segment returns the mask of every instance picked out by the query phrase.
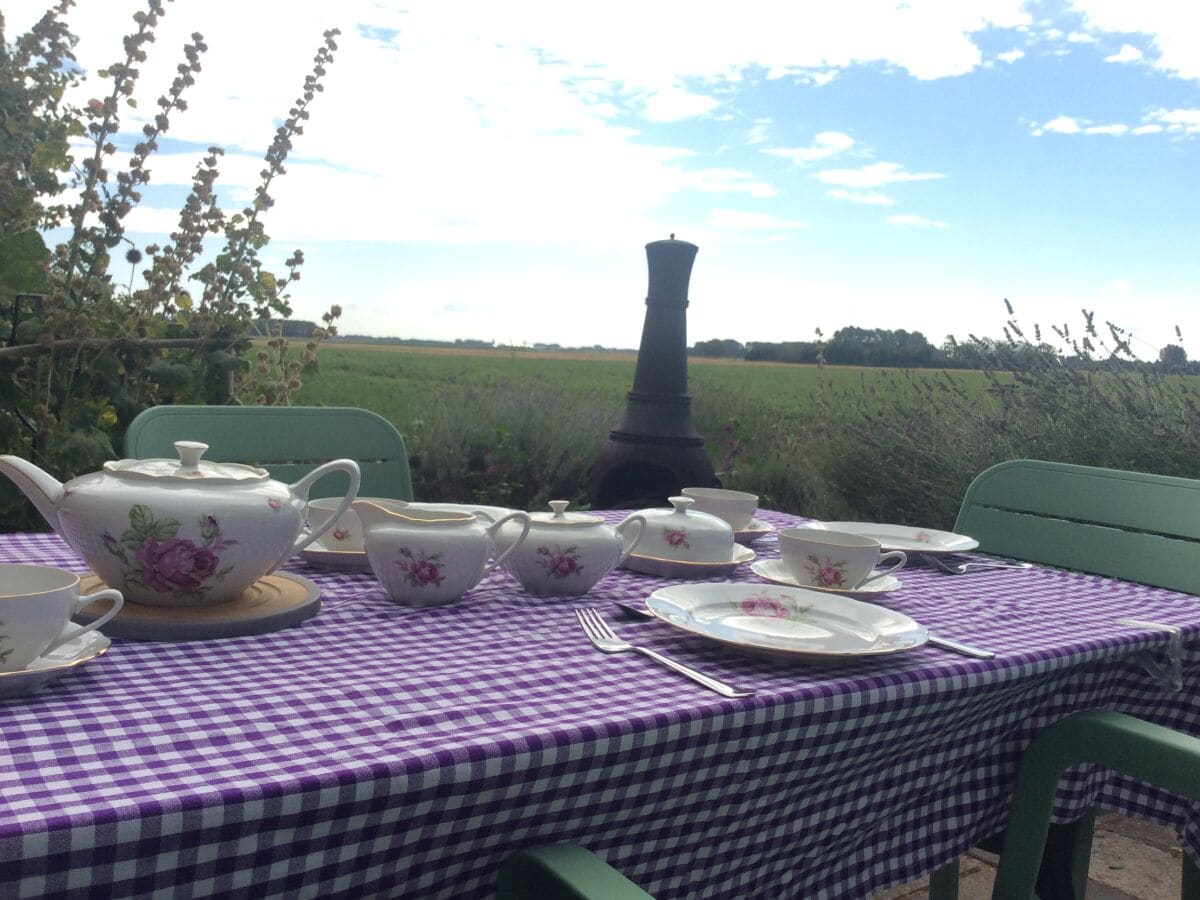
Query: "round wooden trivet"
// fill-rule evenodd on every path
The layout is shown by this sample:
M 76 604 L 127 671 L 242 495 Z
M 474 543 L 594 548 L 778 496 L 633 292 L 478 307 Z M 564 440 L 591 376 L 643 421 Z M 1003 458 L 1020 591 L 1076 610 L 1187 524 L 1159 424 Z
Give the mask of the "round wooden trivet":
M 320 588 L 310 580 L 296 574 L 275 572 L 260 579 L 235 600 L 217 605 L 196 607 L 161 607 L 126 601 L 120 611 L 113 619 L 101 626 L 101 631 L 108 636 L 147 641 L 189 641 L 227 638 L 268 633 L 287 628 L 315 615 L 320 609 Z M 100 600 L 84 608 L 74 619 L 83 624 L 93 621 L 110 609 L 108 600 Z M 81 575 L 80 592 L 84 594 L 104 589 L 108 586 L 95 574 Z

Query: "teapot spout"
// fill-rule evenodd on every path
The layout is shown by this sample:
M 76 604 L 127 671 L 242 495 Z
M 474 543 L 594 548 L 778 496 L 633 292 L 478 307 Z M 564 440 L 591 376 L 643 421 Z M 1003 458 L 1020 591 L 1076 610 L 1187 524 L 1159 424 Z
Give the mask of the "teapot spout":
M 22 458 L 10 455 L 0 455 L 0 471 L 10 479 L 34 505 L 55 531 L 59 531 L 57 507 L 64 495 L 64 485 L 48 473 Z

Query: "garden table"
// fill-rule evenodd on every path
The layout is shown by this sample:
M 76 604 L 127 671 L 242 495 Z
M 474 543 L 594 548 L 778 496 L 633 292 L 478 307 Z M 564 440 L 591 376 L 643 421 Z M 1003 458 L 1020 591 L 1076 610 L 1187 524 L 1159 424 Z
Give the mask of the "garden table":
M 950 575 L 916 566 L 899 572 L 905 586 L 881 600 L 945 635 L 998 651 L 995 660 L 972 659 L 933 647 L 834 665 L 797 664 L 734 654 L 658 622 L 622 619 L 606 601 L 639 599 L 667 581 L 617 570 L 581 599 L 535 598 L 497 571 L 456 604 L 430 610 L 397 607 L 368 574 L 317 571 L 296 558 L 286 567 L 320 584 L 323 604 L 318 616 L 275 634 L 203 642 L 157 643 L 116 640 L 108 652 L 29 697 L 0 701 L 0 891 L 5 895 L 317 896 L 488 897 L 499 860 L 519 847 L 569 840 L 589 847 L 657 897 L 860 897 L 929 872 L 1002 826 L 1016 761 L 1030 738 L 1051 721 L 1083 707 L 1116 709 L 1200 734 L 1198 598 L 1130 583 L 1045 568 Z M 1190 853 L 1200 847 L 1194 812 L 1170 796 L 1106 772 L 1077 773 L 1059 798 L 1058 819 L 1076 818 L 1090 803 L 1176 825 Z M 737 701 L 723 698 L 637 654 L 603 655 L 590 647 L 573 614 L 582 606 L 600 607 L 617 630 L 756 694 Z M 0 534 L 0 561 L 86 567 L 55 535 Z M 1182 693 L 1142 663 L 1166 653 L 1170 635 L 1150 627 L 1116 625 L 1123 616 L 1182 627 Z M 763 511 L 759 517 L 780 527 L 797 519 Z M 777 553 L 770 536 L 754 546 L 762 558 Z M 757 581 L 745 565 L 730 580 Z

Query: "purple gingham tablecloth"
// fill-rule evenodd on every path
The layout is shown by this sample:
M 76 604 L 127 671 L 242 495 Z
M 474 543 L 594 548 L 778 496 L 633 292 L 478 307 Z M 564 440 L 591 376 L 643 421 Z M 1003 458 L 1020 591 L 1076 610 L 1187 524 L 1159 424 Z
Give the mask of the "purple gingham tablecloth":
M 323 590 L 320 615 L 293 628 L 263 636 L 193 643 L 115 642 L 107 654 L 57 680 L 36 696 L 0 701 L 0 892 L 7 896 L 386 896 L 459 898 L 489 895 L 498 861 L 515 848 L 561 841 L 582 842 L 658 897 L 859 897 L 930 871 L 1000 827 L 1019 751 L 1040 728 L 1071 711 L 1095 706 L 1123 710 L 1200 734 L 1197 597 L 1045 568 L 952 576 L 914 566 L 899 573 L 904 588 L 879 599 L 941 633 L 999 651 L 998 659 L 982 662 L 935 648 L 833 666 L 786 663 L 733 654 L 658 622 L 623 619 L 607 600 L 639 600 L 666 581 L 619 570 L 575 600 L 527 596 L 507 574 L 495 573 L 458 603 L 426 610 L 397 607 L 369 575 L 322 572 L 295 560 L 286 568 L 317 581 Z M 1057 812 L 1069 819 L 1092 803 L 1178 825 L 1190 850 L 1200 846 L 1189 804 L 1108 774 L 1090 771 L 1070 780 Z M 572 614 L 580 606 L 600 607 L 618 631 L 757 694 L 742 700 L 726 700 L 636 654 L 604 655 L 589 647 Z M 1165 633 L 1114 624 L 1125 616 L 1183 627 L 1185 691 L 1175 693 L 1138 663 L 1138 651 L 1164 651 Z M 0 535 L 0 561 L 86 567 L 55 535 Z M 755 545 L 761 559 L 777 553 L 771 536 Z M 765 511 L 760 517 L 781 526 L 797 520 Z M 732 580 L 757 580 L 744 565 Z

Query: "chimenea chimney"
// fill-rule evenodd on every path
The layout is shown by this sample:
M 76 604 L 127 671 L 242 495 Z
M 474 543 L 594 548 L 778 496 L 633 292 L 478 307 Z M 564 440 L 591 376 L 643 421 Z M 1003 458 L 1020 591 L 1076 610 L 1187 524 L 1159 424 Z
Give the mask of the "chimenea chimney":
M 688 286 L 697 246 L 674 238 L 646 244 L 649 278 L 645 319 L 634 379 L 623 418 L 613 430 L 590 474 L 592 505 L 598 508 L 668 506 L 667 499 L 688 486 L 716 486 L 720 484 L 692 421 L 691 399 L 687 392 L 687 355 L 686 316 Z

